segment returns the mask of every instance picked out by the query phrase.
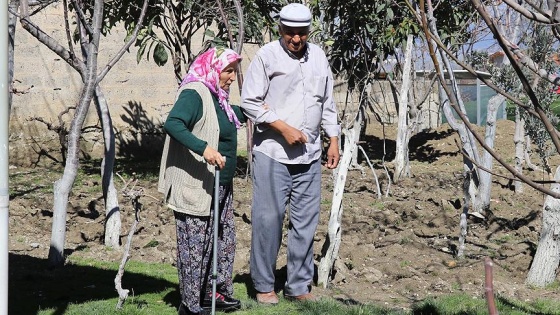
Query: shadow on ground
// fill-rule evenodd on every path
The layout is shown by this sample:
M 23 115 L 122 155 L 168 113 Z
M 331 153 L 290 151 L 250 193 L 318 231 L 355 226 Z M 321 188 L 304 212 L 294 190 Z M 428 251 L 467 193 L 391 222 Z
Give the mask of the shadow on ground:
M 459 148 L 457 148 L 456 152 L 445 152 L 433 148 L 435 147 L 427 142 L 432 141 L 437 141 L 447 138 L 456 131 L 451 130 L 439 131 L 422 131 L 411 137 L 409 144 L 409 159 L 422 162 L 432 162 L 444 156 L 456 156 L 459 152 Z M 362 146 L 371 160 L 379 160 L 392 161 L 395 157 L 396 141 L 392 139 L 385 139 L 377 137 L 373 135 L 365 135 L 361 137 Z
M 64 314 L 70 304 L 78 304 L 88 301 L 118 298 L 114 285 L 115 271 L 92 267 L 68 264 L 62 268 L 48 269 L 46 260 L 24 255 L 20 255 L 9 253 L 9 315 L 24 315 L 37 314 L 39 310 L 53 309 L 53 315 Z M 179 300 L 177 284 L 161 279 L 135 273 L 127 272 L 123 280 L 123 287 L 134 288 L 134 294 L 156 293 L 172 288 L 171 294 L 176 296 L 168 296 L 169 300 L 164 301 L 171 304 Z M 126 303 L 142 303 L 142 301 L 131 301 Z

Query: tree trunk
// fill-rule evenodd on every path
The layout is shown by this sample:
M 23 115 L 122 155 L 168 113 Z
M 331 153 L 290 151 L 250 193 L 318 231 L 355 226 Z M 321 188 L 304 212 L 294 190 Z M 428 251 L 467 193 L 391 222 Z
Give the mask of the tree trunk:
M 68 201 L 70 192 L 76 177 L 79 160 L 79 141 L 83 124 L 88 111 L 89 106 L 93 97 L 95 82 L 95 78 L 88 77 L 88 82 L 84 85 L 78 106 L 74 117 L 71 124 L 70 132 L 68 138 L 68 150 L 65 167 L 61 179 L 57 180 L 54 185 L 53 224 L 51 238 L 51 243 L 48 260 L 50 266 L 60 266 L 64 264 L 64 248 L 66 228 L 66 220 Z
M 496 132 L 496 120 L 498 108 L 505 101 L 505 97 L 499 94 L 490 98 L 487 108 L 487 118 L 485 132 L 485 142 L 489 148 L 494 148 Z M 477 212 L 483 213 L 490 208 L 490 203 L 492 180 L 492 174 L 481 170 L 479 173 L 479 197 L 473 204 L 473 210 Z M 483 167 L 491 171 L 493 167 L 493 158 L 488 152 L 484 150 L 482 156 L 481 163 Z
M 342 204 L 342 200 L 348 169 L 350 164 L 353 151 L 356 150 L 356 135 L 360 132 L 352 128 L 344 131 L 345 136 L 344 145 L 344 150 L 338 168 L 334 189 L 327 236 L 323 245 L 323 251 L 318 270 L 318 284 L 326 288 L 330 281 L 331 272 L 338 255 L 338 251 L 341 239 L 341 220 L 343 211 Z
M 539 287 L 543 287 L 553 282 L 556 278 L 556 271 L 560 262 L 560 246 L 559 242 L 560 236 L 560 199 L 556 199 L 550 196 L 546 196 L 543 207 L 542 224 L 540 237 L 536 252 L 526 280 L 527 284 Z M 554 192 L 560 192 L 560 184 L 555 183 L 550 186 Z M 556 182 L 560 181 L 560 167 L 558 167 L 554 178 Z
M 411 177 L 410 169 L 409 154 L 408 148 L 410 137 L 410 131 L 408 119 L 408 92 L 410 88 L 411 81 L 412 49 L 413 36 L 408 34 L 405 52 L 405 63 L 403 69 L 403 73 L 402 84 L 399 97 L 398 106 L 398 128 L 396 142 L 395 171 L 393 178 L 393 182 L 397 183 L 401 179 Z
M 357 147 L 362 129 L 362 125 L 365 114 L 365 106 L 359 106 L 356 118 L 355 119 L 352 128 L 354 132 L 355 146 Z M 362 174 L 364 174 L 363 169 L 358 163 L 358 154 L 359 150 L 355 149 L 352 152 L 351 162 L 350 169 L 358 169 L 362 171 Z M 363 104 L 366 100 L 362 98 L 358 104 Z
M 469 191 L 471 183 L 470 178 L 465 178 L 463 181 L 463 201 L 462 212 L 460 216 L 460 223 L 459 221 L 460 232 L 458 240 L 458 244 L 456 256 L 459 257 L 464 257 L 464 251 L 466 247 L 466 239 L 468 232 L 468 226 L 467 217 L 471 203 Z M 469 176 L 472 174 L 466 171 L 465 176 Z
M 51 243 L 48 260 L 50 266 L 60 266 L 64 264 L 64 248 L 66 228 L 66 220 L 68 201 L 70 192 L 76 177 L 79 159 L 79 143 L 82 127 L 94 95 L 97 82 L 97 61 L 100 32 L 102 21 L 103 5 L 103 1 L 95 1 L 92 28 L 94 31 L 91 42 L 87 43 L 87 68 L 84 80 L 84 84 L 76 110 L 75 114 L 72 120 L 68 137 L 68 154 L 63 174 L 61 178 L 55 182 L 54 187 L 53 222 L 51 239 Z
M 98 84 L 95 93 L 96 94 L 95 101 L 103 130 L 104 146 L 104 156 L 101 167 L 103 197 L 105 202 L 105 236 L 104 240 L 105 246 L 116 248 L 120 246 L 121 221 L 120 210 L 118 199 L 118 193 L 114 185 L 114 179 L 115 145 L 115 136 L 112 124 L 112 120 L 110 114 L 106 99 L 101 89 Z
M 443 111 L 448 122 L 451 127 L 458 132 L 462 146 L 464 156 L 463 161 L 464 177 L 463 182 L 464 196 L 463 213 L 460 220 L 461 233 L 459 239 L 459 251 L 457 256 L 461 256 L 465 247 L 465 241 L 467 233 L 467 226 L 466 217 L 469 207 L 471 201 L 476 199 L 478 194 L 477 188 L 479 183 L 478 178 L 478 171 L 474 163 L 480 163 L 480 158 L 474 136 L 463 121 L 457 121 L 454 117 L 450 102 L 453 101 L 457 103 L 455 109 L 460 110 L 462 115 L 466 115 L 466 111 L 461 96 L 454 74 L 452 70 L 453 68 L 446 54 L 438 48 L 435 57 L 438 59 L 433 62 L 439 66 L 438 73 L 443 74 L 446 70 L 452 89 L 451 93 L 443 90 L 446 89 L 446 83 L 444 78 L 440 79 L 440 97 L 443 107 Z M 438 34 L 437 29 L 433 15 L 433 7 L 429 6 L 428 19 L 429 27 L 433 34 Z M 442 65 L 445 64 L 445 69 Z
M 468 187 L 468 196 L 465 196 L 465 201 L 477 202 L 479 199 L 479 179 L 478 170 L 475 164 L 480 164 L 480 157 L 476 143 L 475 137 L 465 124 L 462 119 L 459 121 L 455 119 L 450 102 L 455 101 L 458 108 L 465 117 L 466 111 L 455 76 L 452 70 L 453 68 L 448 58 L 445 53 L 438 49 L 437 57 L 442 62 L 439 62 L 440 73 L 447 72 L 452 90 L 450 93 L 452 100 L 449 99 L 447 92 L 443 92 L 443 87 L 440 88 L 440 99 L 443 104 L 443 111 L 448 122 L 452 128 L 458 132 L 462 146 L 463 152 L 465 156 L 463 158 L 464 180 L 469 182 L 463 184 L 463 187 Z M 433 16 L 433 8 L 430 8 L 430 27 L 433 33 L 437 35 L 437 30 Z M 446 82 L 440 82 L 440 84 L 446 84 Z M 445 72 L 443 65 L 445 65 Z
M 514 135 L 515 153 L 515 168 L 518 173 L 523 173 L 523 169 L 525 153 L 525 134 L 524 121 L 522 117 L 521 118 L 520 108 L 516 106 L 515 115 L 515 131 Z M 514 187 L 515 193 L 523 193 L 523 182 L 519 180 L 514 180 Z

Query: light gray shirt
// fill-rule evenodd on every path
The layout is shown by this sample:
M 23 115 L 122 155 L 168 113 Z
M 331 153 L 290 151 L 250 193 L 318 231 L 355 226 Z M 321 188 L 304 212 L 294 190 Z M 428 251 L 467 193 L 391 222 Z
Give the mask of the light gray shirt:
M 256 127 L 253 137 L 253 150 L 260 152 L 279 162 L 287 164 L 308 164 L 320 158 L 322 146 L 320 134 L 321 126 L 328 137 L 339 136 L 340 128 L 337 118 L 337 111 L 333 96 L 333 78 L 327 58 L 319 46 L 307 42 L 307 49 L 304 57 L 298 59 L 284 47 L 279 39 L 263 46 L 258 52 L 250 64 L 244 79 L 241 97 L 241 106 L 247 116 L 252 120 Z M 281 135 L 264 124 L 271 123 L 279 119 L 289 125 L 302 131 L 307 137 L 307 144 L 289 145 Z

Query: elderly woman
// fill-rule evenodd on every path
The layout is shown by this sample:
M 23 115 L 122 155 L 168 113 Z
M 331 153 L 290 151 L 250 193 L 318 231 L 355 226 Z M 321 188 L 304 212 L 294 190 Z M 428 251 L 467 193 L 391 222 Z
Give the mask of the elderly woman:
M 181 301 L 178 314 L 209 314 L 212 301 L 212 286 L 210 282 L 213 228 L 213 196 L 215 168 L 219 167 L 221 171 L 219 190 L 219 225 L 216 309 L 220 311 L 231 311 L 240 308 L 240 302 L 233 298 L 233 286 L 232 277 L 236 243 L 232 199 L 232 185 L 236 164 L 237 130 L 245 119 L 240 109 L 229 104 L 228 99 L 230 86 L 235 79 L 238 65 L 242 57 L 231 49 L 221 48 L 212 48 L 195 59 L 179 88 L 175 103 L 166 120 L 164 127 L 167 134 L 161 163 L 158 189 L 165 195 L 167 206 L 173 210 L 176 222 L 177 244 L 177 263 Z

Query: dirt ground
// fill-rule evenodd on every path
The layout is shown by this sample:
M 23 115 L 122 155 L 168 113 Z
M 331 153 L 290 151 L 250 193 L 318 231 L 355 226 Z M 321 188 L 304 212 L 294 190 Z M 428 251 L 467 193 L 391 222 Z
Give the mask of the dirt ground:
M 414 303 L 429 297 L 461 292 L 482 299 L 484 295 L 484 256 L 493 257 L 495 293 L 524 301 L 534 301 L 540 298 L 559 299 L 559 289 L 538 289 L 527 287 L 524 282 L 538 243 L 543 195 L 527 187 L 524 194 L 515 195 L 507 178 L 493 178 L 491 209 L 484 220 L 470 215 L 465 258 L 456 259 L 462 198 L 462 159 L 457 144 L 458 136 L 444 124 L 440 129 L 412 137 L 410 148 L 412 178 L 389 184 L 382 162 L 393 160 L 395 144 L 393 127 L 387 128 L 384 142 L 381 130 L 375 126 L 367 129 L 363 145 L 375 169 L 383 196 L 388 190 L 388 195 L 378 199 L 375 181 L 370 168 L 361 156 L 361 169 L 354 169 L 349 172 L 343 199 L 342 240 L 332 282 L 328 288 L 314 287 L 314 293 L 347 301 L 407 309 Z M 43 171 L 13 166 L 10 171 L 11 192 L 10 211 L 10 252 L 44 258 L 48 255 L 52 218 L 52 184 L 61 173 Z M 66 245 L 69 255 L 120 262 L 121 250 L 107 250 L 102 244 L 104 218 L 99 183 L 86 173 L 72 195 L 69 206 Z M 171 212 L 151 198 L 142 197 L 143 208 L 137 232 L 133 239 L 132 260 L 175 264 L 175 227 Z M 235 274 L 247 276 L 251 226 L 251 185 L 243 176 L 235 177 L 235 214 L 238 241 Z M 317 265 L 327 232 L 333 185 L 332 172 L 323 169 L 323 196 L 321 221 L 316 235 L 315 250 Z M 498 152 L 511 161 L 513 156 L 513 122 L 501 121 L 498 125 L 496 144 Z M 133 219 L 130 203 L 122 198 L 123 244 Z M 160 197 L 154 175 L 138 182 L 148 195 Z M 285 270 L 285 253 L 282 247 L 278 265 L 279 273 Z M 496 173 L 505 174 L 503 168 L 495 166 Z M 23 182 L 35 173 L 34 182 Z M 391 172 L 392 163 L 384 163 Z

